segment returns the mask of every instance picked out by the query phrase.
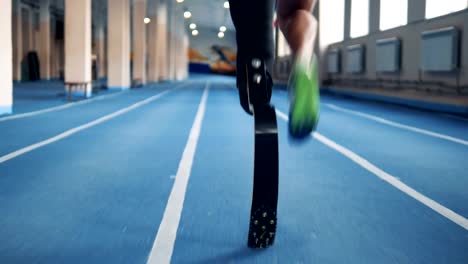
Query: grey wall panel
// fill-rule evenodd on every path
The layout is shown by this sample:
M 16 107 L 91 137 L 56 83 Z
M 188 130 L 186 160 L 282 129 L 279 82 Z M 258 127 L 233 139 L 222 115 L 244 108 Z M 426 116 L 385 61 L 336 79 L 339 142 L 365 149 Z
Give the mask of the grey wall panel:
M 329 50 L 327 57 L 328 69 L 328 73 L 339 73 L 340 71 L 341 66 L 340 68 L 341 63 L 340 58 L 340 53 L 338 49 L 331 49 L 333 50 Z
M 323 64 L 321 66 L 321 72 L 327 73 L 327 54 L 329 49 L 337 49 L 341 50 L 341 69 L 340 73 L 328 75 L 323 80 L 357 79 L 374 80 L 392 80 L 396 77 L 400 80 L 415 82 L 423 81 L 432 82 L 443 82 L 444 84 L 456 86 L 457 85 L 464 86 L 468 86 L 468 8 L 461 11 L 447 15 L 431 19 L 426 19 L 415 21 L 407 25 L 383 31 L 374 32 L 367 36 L 345 40 L 341 42 L 331 44 L 322 51 Z M 422 51 L 422 40 L 421 33 L 423 32 L 448 27 L 454 27 L 459 30 L 458 68 L 456 71 L 457 75 L 451 74 L 432 74 L 432 72 L 427 72 L 421 71 Z M 391 38 L 395 37 L 401 40 L 401 58 L 400 69 L 397 74 L 378 74 L 376 62 L 377 50 L 376 40 L 381 39 Z M 348 59 L 346 47 L 357 44 L 364 45 L 366 61 L 365 66 L 365 72 L 359 75 L 347 72 Z
M 397 72 L 400 70 L 401 52 L 401 41 L 397 38 L 388 38 L 384 39 L 376 40 L 376 72 Z
M 364 72 L 364 68 L 365 54 L 364 55 L 365 50 L 363 45 L 351 45 L 346 48 L 347 54 L 347 58 L 346 71 L 349 73 L 360 73 Z
M 440 72 L 447 72 L 452 71 L 458 68 L 459 48 L 459 31 L 454 27 L 447 27 L 442 29 L 427 31 L 423 32 L 421 36 L 421 70 L 425 71 Z

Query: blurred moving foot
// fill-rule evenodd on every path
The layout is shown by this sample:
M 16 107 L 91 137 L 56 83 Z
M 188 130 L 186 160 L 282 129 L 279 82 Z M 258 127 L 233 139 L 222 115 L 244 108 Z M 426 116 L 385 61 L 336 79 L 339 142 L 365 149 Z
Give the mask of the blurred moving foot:
M 289 126 L 289 133 L 291 138 L 297 140 L 302 140 L 306 138 L 316 129 L 319 119 L 319 103 L 320 99 L 319 88 L 318 63 L 315 55 L 312 55 L 312 58 L 305 62 L 298 59 L 295 63 L 288 83 L 290 99 Z

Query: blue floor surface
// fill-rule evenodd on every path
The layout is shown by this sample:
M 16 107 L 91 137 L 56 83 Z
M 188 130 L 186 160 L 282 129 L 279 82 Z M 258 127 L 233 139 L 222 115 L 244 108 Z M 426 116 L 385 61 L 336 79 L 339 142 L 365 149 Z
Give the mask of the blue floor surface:
M 70 103 L 66 95 L 63 81 L 58 81 L 54 80 L 52 81 L 19 82 L 14 82 L 13 93 L 13 114 L 18 114 L 41 110 L 51 107 L 54 107 Z M 93 97 L 114 93 L 113 91 L 105 90 L 100 89 L 104 82 L 103 80 L 93 81 Z M 84 98 L 76 97 L 74 101 L 82 100 Z
M 210 83 L 205 115 L 202 124 L 172 256 L 173 263 L 468 263 L 468 231 L 372 174 L 341 154 L 312 138 L 303 145 L 290 144 L 287 135 L 287 123 L 279 118 L 280 184 L 277 239 L 274 246 L 265 250 L 250 250 L 246 246 L 252 187 L 253 157 L 253 119 L 240 109 L 234 79 L 229 77 L 198 76 L 188 80 L 183 88 L 175 89 L 180 83 L 156 84 L 86 104 L 25 118 L 0 122 L 0 157 L 120 110 L 157 94 L 164 93 L 160 98 L 133 110 L 55 142 L 0 163 L 0 263 L 146 263 L 161 222 L 177 171 L 206 83 Z M 363 157 L 381 169 L 463 217 L 468 218 L 468 146 L 393 127 L 330 108 L 328 104 L 373 115 L 396 122 L 467 140 L 468 122 L 439 114 L 390 105 L 324 95 L 322 99 L 321 116 L 318 132 Z M 33 97 L 28 103 L 24 101 L 23 109 L 37 109 L 61 104 L 61 99 Z M 288 100 L 286 91 L 276 90 L 272 100 L 278 110 L 287 114 Z

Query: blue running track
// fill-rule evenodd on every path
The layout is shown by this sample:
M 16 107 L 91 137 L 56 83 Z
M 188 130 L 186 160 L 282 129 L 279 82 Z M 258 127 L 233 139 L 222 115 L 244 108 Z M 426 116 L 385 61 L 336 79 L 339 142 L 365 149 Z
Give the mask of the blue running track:
M 174 246 L 162 253 L 170 255 L 171 263 L 445 263 L 468 264 L 468 120 L 440 114 L 391 105 L 327 95 L 322 96 L 321 117 L 318 134 L 357 155 L 418 193 L 453 213 L 446 216 L 378 177 L 377 173 L 363 167 L 361 161 L 353 160 L 313 137 L 301 146 L 288 141 L 286 121 L 280 117 L 288 112 L 287 92 L 276 89 L 272 101 L 279 112 L 280 185 L 277 239 L 273 247 L 265 250 L 253 250 L 246 247 L 252 187 L 254 129 L 252 117 L 244 113 L 239 105 L 234 79 L 226 77 L 197 76 L 181 83 L 154 84 L 138 89 L 113 94 L 101 93 L 102 99 L 25 117 L 0 120 L 0 263 L 147 263 L 149 254 L 161 249 L 153 246 L 165 212 L 173 204 L 168 202 L 204 91 L 208 88 L 208 96 L 196 148 L 179 223 L 171 222 L 176 231 Z M 56 83 L 41 83 L 37 90 L 20 87 L 15 93 L 15 114 L 47 109 L 66 104 L 63 95 L 56 95 Z M 391 122 L 397 126 L 379 122 L 374 118 Z

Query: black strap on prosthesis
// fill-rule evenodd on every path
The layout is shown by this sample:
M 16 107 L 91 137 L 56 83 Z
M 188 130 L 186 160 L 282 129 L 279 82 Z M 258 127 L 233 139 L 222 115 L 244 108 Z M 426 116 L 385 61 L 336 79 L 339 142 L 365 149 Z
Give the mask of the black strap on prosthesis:
M 253 191 L 251 212 L 248 239 L 248 247 L 255 248 L 266 248 L 272 245 L 275 239 L 277 222 L 278 184 L 279 184 L 278 135 L 277 122 L 275 108 L 270 103 L 272 88 L 272 82 L 271 77 L 267 74 L 265 62 L 259 59 L 252 58 L 246 66 L 247 90 L 250 109 L 253 113 L 255 122 L 255 139 L 254 170 Z

